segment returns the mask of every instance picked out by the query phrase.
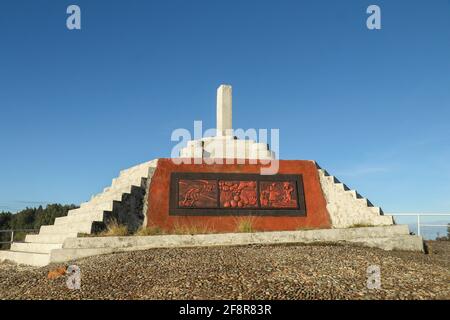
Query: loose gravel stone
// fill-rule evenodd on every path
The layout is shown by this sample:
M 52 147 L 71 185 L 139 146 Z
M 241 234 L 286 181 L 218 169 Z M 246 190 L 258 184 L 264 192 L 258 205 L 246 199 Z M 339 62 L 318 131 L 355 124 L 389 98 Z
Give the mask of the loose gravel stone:
M 48 280 L 48 273 L 65 264 L 55 264 L 41 268 L 34 268 L 4 263 L 0 264 L 0 299 L 450 299 L 450 242 L 428 242 L 429 254 L 413 252 L 390 251 L 347 245 L 324 244 L 318 245 L 293 245 L 158 249 L 121 253 L 85 258 L 72 263 L 81 268 L 81 290 L 71 290 L 66 287 L 66 276 Z M 372 265 L 379 265 L 381 272 L 381 289 L 367 289 L 367 268 Z

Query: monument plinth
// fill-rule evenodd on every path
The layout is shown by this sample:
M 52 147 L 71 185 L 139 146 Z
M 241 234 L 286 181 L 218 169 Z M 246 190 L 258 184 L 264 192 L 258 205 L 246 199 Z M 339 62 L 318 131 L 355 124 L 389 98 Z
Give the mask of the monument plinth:
M 158 226 L 167 230 L 182 226 L 206 226 L 215 231 L 222 232 L 236 231 L 236 225 L 241 217 L 252 217 L 253 227 L 258 230 L 270 231 L 281 230 L 295 230 L 299 228 L 331 228 L 331 222 L 327 210 L 326 200 L 320 187 L 320 181 L 315 163 L 311 161 L 281 161 L 278 175 L 260 175 L 261 164 L 185 164 L 177 165 L 173 163 L 171 159 L 159 159 L 157 167 L 152 177 L 152 181 L 148 194 L 147 226 Z
M 229 232 L 235 230 L 237 221 L 243 217 L 251 217 L 254 229 L 268 231 L 295 230 L 302 228 L 316 228 L 349 227 L 357 225 L 372 225 L 376 226 L 393 224 L 392 217 L 383 215 L 381 209 L 372 206 L 370 202 L 329 175 L 313 161 L 303 160 L 279 160 L 266 144 L 249 139 L 241 140 L 234 136 L 232 125 L 232 88 L 228 85 L 221 85 L 217 91 L 217 121 L 216 136 L 187 142 L 187 146 L 180 151 L 180 157 L 186 159 L 181 164 L 170 159 L 160 159 L 151 180 L 147 194 L 148 206 L 145 225 L 149 227 L 156 226 L 169 230 L 176 227 L 198 225 L 207 226 L 218 232 Z M 272 175 L 260 174 L 269 165 L 276 160 L 278 171 Z

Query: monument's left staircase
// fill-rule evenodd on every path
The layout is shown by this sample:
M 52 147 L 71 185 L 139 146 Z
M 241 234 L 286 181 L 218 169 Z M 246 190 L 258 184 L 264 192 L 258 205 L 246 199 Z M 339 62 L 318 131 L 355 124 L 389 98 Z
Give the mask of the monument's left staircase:
M 118 177 L 112 180 L 111 186 L 106 188 L 99 194 L 92 196 L 91 200 L 81 204 L 79 208 L 69 211 L 67 216 L 56 218 L 54 224 L 41 226 L 39 233 L 26 235 L 25 242 L 13 242 L 9 251 L 0 251 L 0 261 L 7 260 L 22 264 L 37 266 L 43 266 L 49 264 L 52 250 L 62 248 L 64 241 L 68 238 L 77 237 L 81 234 L 90 234 L 102 230 L 111 219 L 123 220 L 125 215 L 133 225 L 142 224 L 145 189 L 158 161 L 153 160 L 122 171 Z

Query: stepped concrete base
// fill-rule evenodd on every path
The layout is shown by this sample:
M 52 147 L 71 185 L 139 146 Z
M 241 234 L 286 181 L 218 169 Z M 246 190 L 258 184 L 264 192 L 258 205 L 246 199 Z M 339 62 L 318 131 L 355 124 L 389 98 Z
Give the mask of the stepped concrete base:
M 49 264 L 51 255 L 43 253 L 24 252 L 12 251 L 0 251 L 0 262 L 5 261 L 16 262 L 14 263 L 35 266 L 44 266 Z
M 195 235 L 172 235 L 150 236 L 70 238 L 65 240 L 61 248 L 52 248 L 34 243 L 30 244 L 14 244 L 16 250 L 35 250 L 36 253 L 11 251 L 0 251 L 0 260 L 10 260 L 22 264 L 41 266 L 51 263 L 61 263 L 91 256 L 121 252 L 143 250 L 155 248 L 225 246 L 258 244 L 263 245 L 280 244 L 333 242 L 337 243 L 344 242 L 352 243 L 364 246 L 379 248 L 385 250 L 402 250 L 424 252 L 423 238 L 410 235 L 408 225 L 395 225 L 388 226 L 340 229 L 325 229 L 298 231 L 211 234 Z M 50 252 L 46 254 L 42 252 Z
M 362 245 L 367 247 L 371 247 L 378 248 L 389 251 L 393 250 L 414 251 L 424 251 L 424 245 L 422 237 L 418 236 L 408 235 L 399 235 L 399 236 L 380 238 L 359 238 L 355 239 L 347 240 L 346 241 Z
M 393 217 L 384 215 L 380 207 L 374 207 L 368 199 L 361 196 L 356 190 L 352 190 L 342 183 L 335 177 L 328 174 L 329 173 L 319 167 L 318 171 L 321 187 L 327 203 L 327 210 L 330 216 L 333 228 L 347 228 L 358 225 L 375 226 L 386 226 L 394 224 Z
M 50 262 L 60 263 L 74 260 L 85 257 L 110 253 L 160 248 L 183 247 L 245 245 L 258 244 L 267 245 L 274 244 L 336 242 L 347 242 L 370 247 L 380 248 L 384 250 L 402 250 L 424 252 L 424 247 L 422 237 L 409 235 L 408 225 L 396 225 L 392 226 L 340 229 L 327 229 L 300 231 L 265 232 L 251 233 L 237 233 L 194 235 L 172 235 L 129 237 L 76 238 L 67 239 L 61 249 L 51 250 Z
M 41 226 L 39 234 L 33 234 L 27 235 L 24 243 L 12 243 L 10 251 L 0 251 L 0 261 L 7 260 L 21 264 L 40 266 L 49 264 L 54 250 L 61 249 L 65 240 L 69 238 L 75 238 L 81 233 L 91 234 L 103 230 L 108 222 L 113 218 L 125 225 L 132 231 L 136 230 L 142 223 L 144 216 L 142 208 L 146 185 L 151 178 L 151 173 L 157 165 L 157 160 L 153 160 L 122 171 L 119 176 L 113 180 L 111 186 L 104 189 L 102 193 L 93 196 L 89 202 L 82 203 L 80 208 L 69 211 L 67 216 L 56 218 L 54 224 Z
M 25 252 L 40 253 L 44 253 L 49 254 L 52 250 L 57 249 L 61 249 L 63 245 L 59 243 L 58 244 L 42 243 L 35 243 L 17 242 L 12 244 L 10 250 L 12 251 Z
M 52 244 L 62 244 L 65 240 L 66 239 L 72 237 L 77 237 L 78 233 L 74 232 L 70 233 L 54 234 L 40 234 L 26 235 L 25 240 L 25 242 L 30 243 Z

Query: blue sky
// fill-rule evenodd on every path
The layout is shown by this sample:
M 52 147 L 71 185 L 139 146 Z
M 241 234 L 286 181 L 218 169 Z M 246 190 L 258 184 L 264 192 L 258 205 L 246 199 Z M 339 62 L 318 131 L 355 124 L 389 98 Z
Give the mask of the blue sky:
M 13 210 L 51 202 L 80 203 L 107 186 L 120 170 L 157 157 L 168 157 L 175 143 L 170 141 L 171 131 L 177 128 L 193 129 L 193 120 L 203 120 L 206 127 L 215 127 L 215 91 L 220 83 L 232 83 L 234 96 L 233 123 L 236 128 L 280 128 L 281 159 L 312 159 L 388 212 L 450 212 L 450 1 L 319 1 L 207 0 L 121 1 L 2 0 L 0 10 L 0 210 Z M 80 5 L 82 13 L 82 31 L 69 31 L 66 27 L 66 7 L 71 4 Z M 380 5 L 382 15 L 382 30 L 371 31 L 366 28 L 366 8 L 371 4 Z

